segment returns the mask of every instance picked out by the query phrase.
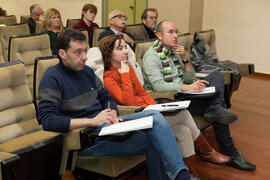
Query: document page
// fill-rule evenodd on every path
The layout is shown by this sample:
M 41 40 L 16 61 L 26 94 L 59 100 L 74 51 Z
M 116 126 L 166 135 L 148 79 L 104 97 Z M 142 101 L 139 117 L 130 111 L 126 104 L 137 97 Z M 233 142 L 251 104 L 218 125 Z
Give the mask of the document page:
M 144 111 L 147 110 L 157 110 L 161 112 L 174 111 L 180 109 L 184 109 L 188 108 L 189 105 L 191 101 L 189 100 L 185 101 L 181 101 L 166 103 L 151 105 L 147 106 L 144 110 Z
M 148 116 L 146 117 L 133 120 L 126 121 L 115 124 L 110 125 L 102 128 L 99 134 L 99 136 L 102 136 L 107 135 L 120 133 L 133 131 L 145 129 L 152 128 L 153 126 L 153 118 L 152 116 Z

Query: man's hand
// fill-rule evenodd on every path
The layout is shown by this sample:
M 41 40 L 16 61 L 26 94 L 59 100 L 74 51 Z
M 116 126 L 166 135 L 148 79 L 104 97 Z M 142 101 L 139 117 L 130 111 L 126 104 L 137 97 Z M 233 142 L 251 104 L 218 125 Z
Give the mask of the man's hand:
M 127 35 L 126 33 L 120 32 L 118 33 L 121 34 L 122 34 L 125 41 L 133 46 L 134 44 L 134 40 Z
M 120 118 L 117 118 L 113 112 L 113 111 L 106 109 L 102 111 L 97 115 L 97 116 L 93 118 L 93 126 L 99 126 L 105 123 L 109 124 L 107 125 L 119 123 L 120 121 L 124 121 Z
M 185 51 L 184 46 L 177 44 L 176 43 L 173 47 L 173 52 L 176 54 L 180 55 L 181 59 L 184 60 L 186 59 Z
M 119 73 L 128 73 L 130 71 L 130 67 L 128 66 L 127 61 L 121 61 L 121 66 L 118 70 Z
M 198 80 L 193 83 L 189 85 L 184 84 L 184 85 L 181 86 L 181 91 L 184 92 L 188 91 L 193 92 L 199 92 L 201 91 L 206 87 L 205 84 L 209 84 L 209 82 L 205 80 Z

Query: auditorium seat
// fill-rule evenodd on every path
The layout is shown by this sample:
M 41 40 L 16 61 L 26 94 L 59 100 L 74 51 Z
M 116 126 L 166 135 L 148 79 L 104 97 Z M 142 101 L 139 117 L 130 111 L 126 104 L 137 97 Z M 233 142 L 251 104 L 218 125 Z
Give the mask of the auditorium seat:
M 0 40 L 0 64 L 5 62 L 4 59 L 2 51 L 2 47 L 1 42 Z
M 78 23 L 80 19 L 67 19 L 66 26 L 67 29 L 73 29 L 74 25 Z
M 2 47 L 2 51 L 5 62 L 9 61 L 8 60 L 8 53 L 9 39 L 11 36 L 15 36 L 28 35 L 30 34 L 28 25 L 25 23 L 20 23 L 22 24 L 17 24 L 4 26 L 0 26 L 0 40 Z
M 14 61 L 0 64 L 0 113 L 1 120 L 0 121 L 0 161 L 1 165 L 0 178 L 2 180 L 37 180 L 59 179 L 59 170 L 61 158 L 62 142 L 62 136 L 58 133 L 45 131 L 40 127 L 36 118 L 36 113 L 35 109 L 27 82 L 25 67 L 21 61 Z
M 26 20 L 27 22 L 29 18 L 30 20 L 31 16 L 29 15 L 22 15 L 20 18 L 20 23 L 26 23 Z
M 99 27 L 101 28 L 96 28 L 93 30 L 92 39 L 92 46 L 90 47 L 97 47 L 98 42 L 98 38 L 101 33 L 103 32 L 106 27 Z
M 44 27 L 43 24 L 44 26 L 43 22 L 38 22 L 36 23 L 35 34 L 43 33 L 42 32 L 44 31 Z
M 211 55 L 216 57 L 217 59 L 221 60 L 223 59 L 219 59 L 217 52 L 216 45 L 216 38 L 215 31 L 214 29 L 210 29 L 208 30 L 200 31 L 195 33 L 194 35 L 197 36 L 194 38 L 201 38 L 203 41 L 205 45 L 206 49 L 206 54 Z M 248 63 L 238 63 L 238 64 L 240 68 L 241 75 L 244 76 L 250 74 L 254 72 L 254 64 Z M 230 61 L 234 61 L 233 59 Z
M 16 24 L 17 22 L 16 16 L 14 15 L 10 15 L 6 16 L 0 16 L 0 24 L 7 24 L 5 25 L 12 24 Z
M 136 43 L 145 41 L 149 39 L 148 33 L 146 31 L 143 24 L 141 23 L 142 24 L 138 24 L 126 25 L 125 30 L 125 31 L 130 33 L 132 35 L 133 39 Z
M 97 174 L 102 175 L 102 177 L 113 179 L 126 171 L 139 164 L 145 160 L 145 155 L 137 155 L 126 157 L 119 157 L 91 156 L 77 156 L 77 153 L 80 149 L 89 147 L 90 143 L 89 144 L 90 138 L 88 137 L 85 139 L 83 134 L 89 130 L 84 128 L 83 128 L 79 128 L 71 131 L 63 135 L 64 138 L 63 143 L 63 150 L 61 168 L 61 174 L 65 173 L 67 165 L 67 161 L 69 152 L 72 153 L 71 170 L 73 171 L 75 167 L 84 170 Z M 40 81 L 45 71 L 50 67 L 55 65 L 60 61 L 56 57 L 52 56 L 50 57 L 46 57 L 36 58 L 35 62 L 34 73 L 34 92 L 35 98 L 34 102 L 38 105 L 38 89 Z M 120 115 L 124 115 L 130 111 L 122 109 L 120 112 Z
M 29 86 L 31 94 L 33 95 L 33 75 L 35 58 L 38 57 L 44 56 L 48 56 L 52 55 L 52 53 L 50 47 L 50 42 L 48 34 L 36 34 L 34 35 L 18 36 L 12 37 L 10 38 L 9 49 L 9 53 L 8 55 L 9 61 L 20 60 L 23 62 L 26 68 L 26 73 Z

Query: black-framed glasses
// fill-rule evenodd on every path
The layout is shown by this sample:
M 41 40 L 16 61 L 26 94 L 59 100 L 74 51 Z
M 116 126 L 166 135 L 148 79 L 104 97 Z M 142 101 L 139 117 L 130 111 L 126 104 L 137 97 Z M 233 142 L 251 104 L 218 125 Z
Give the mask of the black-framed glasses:
M 110 19 L 116 18 L 116 17 L 120 19 L 123 18 L 126 20 L 128 19 L 128 17 L 124 15 L 120 14 L 118 14 L 114 16 Z

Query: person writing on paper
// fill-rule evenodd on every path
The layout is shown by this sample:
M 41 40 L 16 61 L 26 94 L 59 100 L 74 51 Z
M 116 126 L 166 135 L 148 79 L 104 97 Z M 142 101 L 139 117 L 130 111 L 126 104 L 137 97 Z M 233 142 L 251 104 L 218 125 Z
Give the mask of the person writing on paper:
M 122 119 L 137 119 L 150 116 L 153 116 L 153 127 L 144 131 L 135 131 L 127 137 L 123 139 L 113 139 L 100 136 L 95 139 L 91 147 L 81 150 L 78 155 L 81 156 L 126 156 L 142 154 L 146 154 L 146 161 L 150 180 L 161 180 L 165 179 L 172 180 L 189 180 L 190 178 L 188 170 L 184 163 L 172 130 L 162 115 L 156 111 L 149 111 L 117 117 L 117 108 L 115 102 L 104 87 L 100 79 L 96 77 L 92 69 L 84 65 L 87 59 L 86 52 L 87 46 L 86 37 L 79 31 L 72 29 L 67 29 L 58 34 L 56 46 L 56 50 L 60 60 L 59 64 L 46 70 L 40 83 L 39 90 L 38 118 L 44 129 L 48 131 L 65 132 L 78 128 L 95 127 L 96 131 L 100 130 L 104 125 L 115 123 Z
M 214 86 L 221 91 L 209 99 L 192 100 L 188 109 L 192 115 L 199 116 L 204 116 L 205 120 L 212 122 L 217 141 L 222 153 L 231 157 L 232 161 L 228 164 L 239 169 L 252 171 L 256 169 L 256 166 L 246 161 L 237 150 L 233 143 L 230 133 L 229 124 L 237 120 L 237 115 L 227 111 L 225 101 L 225 96 L 228 97 L 228 95 L 224 93 L 224 76 L 219 72 L 212 72 L 203 80 L 195 80 L 195 74 L 191 63 L 185 55 L 183 47 L 177 44 L 178 34 L 178 27 L 173 21 L 163 21 L 158 24 L 156 31 L 157 41 L 155 41 L 153 46 L 148 49 L 143 58 L 142 63 L 143 74 L 145 82 L 145 87 L 150 90 L 157 91 L 179 91 L 183 92 L 188 91 L 201 91 L 207 86 Z
M 147 107 L 149 105 L 156 104 L 155 100 L 147 93 L 139 82 L 131 66 L 127 64 L 128 57 L 127 54 L 127 45 L 121 35 L 111 35 L 113 36 L 108 36 L 99 41 L 98 46 L 102 52 L 105 69 L 104 78 L 104 85 L 110 94 L 116 101 L 120 105 Z M 178 142 L 179 149 L 181 150 L 185 163 L 188 167 L 192 176 L 198 178 L 200 178 L 196 168 L 197 164 L 196 161 L 195 147 L 200 153 L 200 157 L 205 160 L 217 164 L 224 164 L 228 163 L 230 158 L 215 151 L 208 143 L 197 127 L 190 113 L 186 110 L 181 110 L 176 113 L 170 113 L 165 117 L 172 128 Z

